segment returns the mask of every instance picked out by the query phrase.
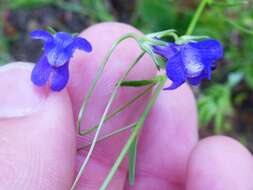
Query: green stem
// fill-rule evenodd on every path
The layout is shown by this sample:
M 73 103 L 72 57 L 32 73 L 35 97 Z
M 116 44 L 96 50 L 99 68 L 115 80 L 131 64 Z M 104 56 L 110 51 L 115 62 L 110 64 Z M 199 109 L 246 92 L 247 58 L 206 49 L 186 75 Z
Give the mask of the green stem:
M 233 2 L 229 3 L 228 1 L 228 3 L 216 2 L 211 3 L 211 6 L 223 7 L 227 8 L 225 7 L 232 7 L 245 5 L 249 2 L 245 1 L 240 1 L 238 2 Z
M 119 88 L 120 88 L 120 83 L 124 80 L 125 80 L 129 73 L 138 62 L 144 56 L 145 52 L 142 52 L 134 62 L 134 63 L 130 65 L 130 66 L 123 76 L 120 80 L 120 81 L 115 87 L 110 98 L 99 123 L 98 127 L 92 142 L 91 146 L 85 159 L 81 166 L 81 167 L 77 175 L 71 188 L 71 190 L 73 190 L 76 186 L 86 166 L 87 165 L 93 151 L 101 129 L 106 119 L 107 114 L 111 106 L 113 101 L 115 98 Z
M 108 175 L 100 188 L 100 190 L 105 190 L 109 184 L 111 180 L 125 156 L 129 150 L 130 147 L 136 138 L 145 120 L 154 104 L 164 85 L 166 80 L 166 76 L 164 76 L 160 83 L 154 92 L 153 96 L 152 97 L 144 111 L 141 117 L 137 123 L 130 136 L 129 139 L 122 150 L 116 161 L 110 171 Z
M 129 159 L 128 157 L 129 161 L 129 183 L 130 185 L 134 185 L 135 179 L 135 173 L 136 163 L 137 149 L 138 141 L 137 137 L 136 137 L 131 145 L 129 149 Z
M 136 124 L 137 123 L 133 123 L 129 125 L 128 125 L 125 127 L 123 127 L 112 132 L 98 139 L 96 142 L 97 143 L 107 139 L 112 136 L 114 136 L 118 134 L 126 131 L 133 128 Z M 92 143 L 88 143 L 90 144 L 87 144 L 77 149 L 77 151 L 79 151 L 87 147 L 91 146 Z
M 95 79 L 91 85 L 88 91 L 88 92 L 87 96 L 85 96 L 82 104 L 78 115 L 77 126 L 79 134 L 79 135 L 83 136 L 84 135 L 82 131 L 81 130 L 81 124 L 84 113 L 86 111 L 87 105 L 89 100 L 92 95 L 97 83 L 97 82 L 100 78 L 108 61 L 116 47 L 123 41 L 129 38 L 137 39 L 136 35 L 131 33 L 127 34 L 118 39 L 112 46 L 106 55 L 101 64 L 95 77 Z
M 130 81 L 126 80 L 124 81 L 119 85 L 123 86 L 130 87 L 137 87 L 144 86 L 152 84 L 155 84 L 160 81 L 161 76 L 158 76 L 150 80 L 128 80 Z
M 176 30 L 172 29 L 168 29 L 170 30 L 166 30 L 158 32 L 153 33 L 146 35 L 149 39 L 152 38 L 156 37 L 160 38 L 164 37 L 169 36 L 173 37 L 175 40 L 179 37 L 178 36 L 176 33 Z
M 191 35 L 193 32 L 200 17 L 205 7 L 208 3 L 209 0 L 202 0 L 199 5 L 189 25 L 186 32 L 186 35 Z
M 121 107 L 119 108 L 114 112 L 107 117 L 106 118 L 105 122 L 114 117 L 119 113 L 124 110 L 131 105 L 140 98 L 149 92 L 155 84 L 156 83 L 154 83 L 149 86 L 143 91 L 139 94 L 133 98 Z M 86 135 L 92 132 L 98 128 L 98 123 L 97 125 L 91 128 L 86 129 L 88 130 L 83 131 L 83 135 Z
M 253 31 L 245 28 L 237 23 L 233 21 L 228 19 L 224 19 L 224 20 L 240 31 L 244 33 L 249 35 L 253 35 Z
M 128 140 L 117 159 L 110 171 L 108 175 L 100 188 L 100 190 L 105 190 L 109 184 L 112 178 L 116 172 L 122 161 L 134 142 L 135 142 L 138 134 L 147 116 L 155 102 L 161 90 L 164 85 L 166 80 L 166 76 L 164 76 L 161 80 L 160 84 L 159 85 L 155 91 L 154 94 L 148 104 L 146 108 L 141 117 L 137 123 L 130 136 Z M 186 32 L 186 35 L 191 35 L 196 26 L 197 23 L 203 11 L 209 0 L 202 0 L 198 7 L 192 20 Z M 135 160 L 135 158 L 132 159 L 132 164 L 134 164 Z M 132 179 L 131 178 L 130 182 L 134 180 Z M 134 170 L 131 172 L 134 173 Z M 134 153 L 133 156 L 135 157 Z M 131 176 L 134 177 L 134 175 Z
M 105 190 L 109 184 L 111 180 L 118 168 L 127 153 L 136 139 L 140 129 L 142 126 L 155 101 L 160 93 L 161 90 L 166 80 L 166 76 L 163 77 L 161 81 L 154 94 L 154 95 L 149 102 L 142 116 L 139 121 L 138 121 L 136 126 L 133 130 L 128 141 L 125 145 L 117 159 L 110 171 L 108 175 L 100 188 L 100 190 Z M 208 2 L 208 0 L 202 0 L 198 7 L 192 20 L 186 32 L 186 35 L 191 35 L 196 26 L 197 23 L 204 9 Z M 132 165 L 135 161 L 134 157 L 131 162 L 133 162 Z M 134 177 L 134 175 L 133 174 L 131 178 Z M 131 179 L 130 182 L 134 180 L 132 179 Z M 134 173 L 134 171 L 131 172 Z

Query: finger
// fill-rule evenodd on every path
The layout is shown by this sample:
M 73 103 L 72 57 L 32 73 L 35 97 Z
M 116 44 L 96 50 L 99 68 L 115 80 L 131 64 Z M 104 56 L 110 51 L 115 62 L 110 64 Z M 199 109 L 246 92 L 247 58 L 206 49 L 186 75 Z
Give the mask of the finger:
M 70 81 L 69 90 L 73 104 L 74 113 L 76 119 L 83 98 L 87 92 L 89 87 L 94 79 L 99 66 L 106 53 L 111 47 L 113 42 L 126 33 L 133 32 L 139 34 L 141 33 L 129 25 L 116 23 L 102 23 L 91 27 L 84 31 L 81 35 L 89 40 L 93 46 L 93 52 L 87 56 L 80 52 L 76 53 L 70 65 L 71 78 Z M 121 43 L 113 54 L 105 68 L 104 73 L 95 90 L 94 94 L 90 100 L 88 108 L 85 114 L 82 126 L 82 130 L 95 126 L 99 121 L 114 87 L 116 83 L 134 60 L 138 57 L 141 52 L 140 49 L 134 40 L 127 40 Z M 97 189 L 101 184 L 122 147 L 125 143 L 127 138 L 127 133 L 112 138 L 98 144 L 88 167 L 85 172 L 81 181 L 81 185 L 83 189 Z M 110 132 L 118 127 L 122 127 L 135 121 L 142 111 L 149 96 L 146 96 L 121 114 L 107 122 L 100 135 L 111 133 Z M 156 71 L 155 67 L 151 60 L 148 56 L 145 56 L 129 75 L 128 80 L 134 80 L 150 79 L 155 75 Z M 112 106 L 111 111 L 114 111 L 133 97 L 142 91 L 144 89 L 136 88 L 122 88 Z M 109 189 L 121 189 L 124 185 L 126 170 L 121 168 Z M 93 136 L 90 135 L 79 139 L 79 142 L 90 142 Z M 85 153 L 81 153 L 79 156 L 85 155 Z M 79 160 L 83 160 L 82 156 Z M 92 184 L 92 188 L 88 184 Z
M 186 189 L 189 190 L 200 190 L 204 189 L 213 190 L 239 190 L 237 189 L 249 190 L 253 189 L 253 163 L 252 156 L 246 148 L 236 141 L 231 138 L 226 137 L 222 136 L 213 136 L 215 137 L 210 137 L 203 140 L 196 146 L 190 158 L 188 170 L 188 173 Z
M 0 189 L 25 190 L 65 189 L 69 189 L 74 175 L 75 153 L 75 137 L 73 127 L 73 121 L 70 101 L 66 92 L 57 93 L 53 93 L 40 88 L 35 87 L 30 80 L 32 65 L 27 63 L 12 63 L 0 68 L 0 126 Z
M 149 190 L 154 189 L 165 190 L 169 189 L 178 190 L 183 190 L 186 175 L 187 161 L 190 154 L 198 139 L 197 129 L 196 108 L 194 97 L 190 89 L 186 84 L 173 91 L 162 91 L 157 100 L 143 128 L 143 130 L 139 139 L 139 143 L 137 155 L 136 172 L 136 178 L 134 186 L 129 186 L 129 182 L 126 182 L 125 189 L 127 190 L 132 189 L 136 190 L 141 189 Z

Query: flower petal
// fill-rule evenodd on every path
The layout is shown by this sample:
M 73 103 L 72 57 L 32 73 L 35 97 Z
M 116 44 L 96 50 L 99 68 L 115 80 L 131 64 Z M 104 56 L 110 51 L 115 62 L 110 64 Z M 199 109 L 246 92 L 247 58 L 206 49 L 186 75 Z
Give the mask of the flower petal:
M 55 46 L 57 47 L 54 47 L 49 51 L 46 52 L 46 54 L 49 64 L 55 67 L 59 67 L 63 66 L 66 62 L 68 62 L 71 57 L 71 54 L 67 51 L 66 51 L 60 47 L 59 46 Z
M 199 85 L 202 79 L 202 77 L 200 76 L 199 76 L 192 78 L 188 78 L 187 81 L 192 85 Z
M 153 46 L 153 49 L 154 53 L 155 53 L 167 59 L 167 60 L 174 56 L 177 52 L 178 51 L 176 47 L 177 47 L 177 45 L 173 43 L 168 43 L 168 45 L 164 46 Z
M 182 47 L 184 48 L 181 48 L 181 52 L 183 63 L 185 67 L 186 75 L 187 77 L 191 77 L 192 78 L 197 76 L 200 75 L 205 68 L 205 66 L 203 62 L 202 58 L 198 50 L 199 49 L 194 48 L 191 46 L 187 44 Z
M 40 86 L 41 86 L 45 85 L 49 78 L 50 74 L 52 70 L 51 66 L 48 62 L 45 56 L 44 55 L 34 67 L 32 71 L 31 78 L 32 81 L 35 85 Z
M 206 67 L 203 72 L 203 76 L 205 76 L 202 78 L 208 78 L 208 80 L 211 80 L 212 69 L 211 65 L 206 65 Z
M 73 54 L 76 49 L 79 49 L 87 52 L 91 52 L 92 51 L 92 47 L 90 43 L 90 42 L 85 39 L 80 37 L 77 37 L 73 39 L 75 40 L 67 47 L 68 50 L 67 51 L 71 52 Z
M 170 86 L 163 89 L 164 90 L 174 90 L 182 85 L 185 81 L 180 81 L 182 82 L 173 82 Z
M 58 32 L 54 35 L 54 39 L 56 46 L 57 46 L 63 49 L 70 45 L 72 42 L 73 44 L 74 38 L 71 34 L 64 32 Z
M 53 41 L 53 37 L 49 32 L 42 30 L 35 30 L 31 32 L 30 35 L 32 39 L 39 39 L 45 41 L 43 42 L 48 42 Z
M 69 67 L 69 62 L 67 62 L 67 63 L 60 67 L 54 68 L 53 71 L 52 75 L 50 88 L 54 91 L 61 91 L 66 85 L 68 81 L 69 77 L 69 72 L 68 65 Z
M 183 63 L 182 57 L 180 52 L 179 52 L 169 60 L 167 61 L 166 70 L 167 77 L 173 82 L 170 87 L 165 88 L 165 90 L 172 90 L 177 88 L 184 83 L 186 78 L 185 73 L 185 69 Z
M 208 69 L 203 70 L 203 72 L 199 75 L 195 77 L 191 78 L 187 78 L 187 81 L 192 85 L 199 85 L 202 79 L 203 80 L 204 78 L 208 78 L 206 79 L 211 80 L 211 67 L 206 68 Z
M 193 78 L 187 78 L 187 81 L 192 85 L 199 85 L 200 84 L 202 79 L 206 77 L 202 74 L 198 76 Z
M 197 42 L 192 42 L 188 43 L 188 45 L 194 48 L 198 49 L 198 50 L 200 53 L 202 58 L 206 59 L 213 63 L 214 62 L 222 58 L 223 56 L 223 48 L 221 44 L 218 40 L 210 39 L 206 39 L 208 40 L 205 40 Z
M 60 67 L 70 60 L 69 59 L 72 57 L 72 52 L 68 51 L 67 48 L 68 46 L 74 42 L 74 39 L 72 35 L 64 32 L 59 32 L 54 35 L 54 39 L 53 43 L 48 43 L 47 45 L 49 46 L 45 46 L 45 53 L 48 59 L 49 64 L 50 64 L 55 67 Z

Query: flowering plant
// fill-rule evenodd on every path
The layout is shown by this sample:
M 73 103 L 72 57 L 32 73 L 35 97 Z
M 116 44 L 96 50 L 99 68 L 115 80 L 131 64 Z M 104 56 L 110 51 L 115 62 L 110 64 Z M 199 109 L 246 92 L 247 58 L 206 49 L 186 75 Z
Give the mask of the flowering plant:
M 73 55 L 74 51 L 77 49 L 87 52 L 91 52 L 92 48 L 91 44 L 84 38 L 76 37 L 70 34 L 63 32 L 59 32 L 53 35 L 46 31 L 42 30 L 35 30 L 30 34 L 33 39 L 43 40 L 44 44 L 44 53 L 34 68 L 32 72 L 31 79 L 34 84 L 38 86 L 44 86 L 50 78 L 50 88 L 54 91 L 61 91 L 66 85 L 68 81 L 69 77 L 69 61 Z
M 219 41 L 211 39 L 207 39 L 199 42 L 195 41 L 191 41 L 187 43 L 179 45 L 175 43 L 169 43 L 165 46 L 154 46 L 154 52 L 159 55 L 166 59 L 166 74 L 169 79 L 173 82 L 172 85 L 166 88 L 168 90 L 172 90 L 177 88 L 181 85 L 187 80 L 191 85 L 198 85 L 203 78 L 211 79 L 211 70 L 216 69 L 216 62 L 223 57 L 223 50 L 222 46 Z
M 162 89 L 167 90 L 174 90 L 178 88 L 187 81 L 192 85 L 198 85 L 204 78 L 211 79 L 211 74 L 212 70 L 216 69 L 216 62 L 223 58 L 223 47 L 219 41 L 205 36 L 192 36 L 191 34 L 205 6 L 209 1 L 203 0 L 190 24 L 186 34 L 182 36 L 178 36 L 175 30 L 167 30 L 141 36 L 132 33 L 124 35 L 116 41 L 106 55 L 102 62 L 95 78 L 84 100 L 79 113 L 77 124 L 79 135 L 85 135 L 96 129 L 96 132 L 88 153 L 73 184 L 71 190 L 75 188 L 90 158 L 95 146 L 104 123 L 108 117 L 108 112 L 117 93 L 118 89 L 122 86 L 136 87 L 148 85 L 157 86 L 154 90 L 153 95 L 147 105 L 145 110 L 138 121 L 127 127 L 114 132 L 111 136 L 119 133 L 130 128 L 134 128 L 127 142 L 111 170 L 108 176 L 105 180 L 100 189 L 102 190 L 106 188 L 128 151 L 130 163 L 129 170 L 129 180 L 130 184 L 134 183 L 135 170 L 136 148 L 138 142 L 137 137 L 142 126 L 146 118 Z M 61 91 L 67 84 L 69 77 L 69 72 L 68 70 L 69 62 L 75 50 L 79 49 L 86 52 L 92 52 L 92 45 L 86 39 L 63 32 L 52 34 L 46 31 L 40 30 L 36 30 L 31 33 L 31 38 L 43 40 L 44 44 L 44 53 L 32 72 L 31 77 L 32 82 L 38 86 L 44 86 L 49 80 L 52 91 Z M 85 131 L 81 131 L 81 121 L 86 110 L 87 103 L 92 95 L 97 82 L 100 78 L 109 59 L 115 49 L 120 43 L 129 38 L 134 39 L 143 51 L 129 67 L 115 86 L 104 112 L 98 125 Z M 165 73 L 149 80 L 125 81 L 129 73 L 146 53 L 150 55 L 159 71 L 165 69 Z M 164 84 L 168 77 L 173 83 L 164 89 Z M 168 36 L 173 38 L 173 41 L 163 40 Z M 122 111 L 123 107 L 118 109 Z

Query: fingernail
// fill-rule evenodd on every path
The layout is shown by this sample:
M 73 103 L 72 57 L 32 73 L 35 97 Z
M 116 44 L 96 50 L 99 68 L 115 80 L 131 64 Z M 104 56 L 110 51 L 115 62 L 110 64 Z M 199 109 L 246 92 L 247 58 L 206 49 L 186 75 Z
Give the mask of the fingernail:
M 47 96 L 48 91 L 43 88 L 39 88 L 33 85 L 30 79 L 30 75 L 33 65 L 29 63 L 17 62 L 15 63 L 11 63 L 4 66 L 0 67 L 0 119 L 6 118 L 19 117 L 29 115 L 35 112 L 40 108 Z

